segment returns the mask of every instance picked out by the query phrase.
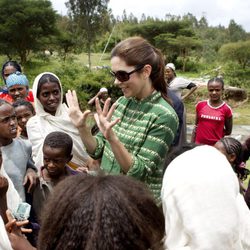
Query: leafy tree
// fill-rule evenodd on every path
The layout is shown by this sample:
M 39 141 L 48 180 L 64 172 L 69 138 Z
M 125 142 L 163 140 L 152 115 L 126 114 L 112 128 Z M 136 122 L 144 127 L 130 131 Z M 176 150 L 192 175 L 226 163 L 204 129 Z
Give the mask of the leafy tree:
M 190 37 L 184 36 L 180 35 L 182 36 L 177 36 L 175 40 L 174 38 L 171 42 L 173 46 L 177 48 L 178 51 L 179 49 L 179 56 L 181 57 L 182 61 L 182 70 L 185 71 L 186 67 L 186 63 L 189 57 L 192 50 L 201 48 L 201 41 L 194 37 Z
M 38 51 L 46 48 L 44 41 L 46 41 L 45 38 L 55 33 L 56 29 L 55 28 L 56 15 L 54 10 L 52 9 L 51 2 L 47 0 L 0 0 L 0 52 L 7 55 L 10 59 L 14 55 L 18 55 L 22 64 L 26 63 L 27 57 L 31 51 Z
M 250 40 L 246 40 L 248 41 L 240 41 L 235 43 L 231 43 L 225 44 L 220 48 L 219 52 L 223 59 L 233 61 L 237 61 L 239 65 L 241 65 L 244 70 L 248 64 L 249 66 L 250 62 Z
M 66 4 L 70 17 L 77 23 L 78 31 L 78 36 L 80 36 L 83 42 L 87 49 L 88 57 L 89 68 L 91 68 L 91 49 L 93 45 L 97 42 L 97 38 L 105 31 L 109 28 L 109 21 L 110 14 L 107 7 L 109 0 L 69 0 Z
M 57 21 L 57 27 L 59 31 L 59 34 L 55 39 L 56 46 L 59 52 L 59 54 L 62 58 L 64 62 L 65 61 L 68 54 L 70 52 L 74 51 L 78 43 L 78 42 L 75 30 L 76 30 L 75 23 L 66 16 L 60 16 Z
M 236 42 L 242 40 L 246 40 L 246 33 L 244 29 L 243 30 L 242 26 L 237 24 L 234 20 L 230 20 L 229 27 L 228 25 L 228 30 L 229 38 L 230 42 Z

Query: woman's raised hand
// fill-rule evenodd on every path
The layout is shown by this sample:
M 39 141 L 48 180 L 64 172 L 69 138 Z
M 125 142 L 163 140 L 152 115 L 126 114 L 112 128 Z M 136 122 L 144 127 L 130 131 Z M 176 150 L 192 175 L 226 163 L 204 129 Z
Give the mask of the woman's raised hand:
M 109 109 L 111 101 L 111 100 L 109 97 L 105 102 L 103 109 L 101 108 L 100 103 L 98 98 L 97 97 L 95 101 L 96 107 L 96 112 L 94 115 L 94 117 L 99 128 L 105 138 L 110 141 L 116 139 L 116 136 L 112 129 L 113 126 L 117 124 L 120 120 L 119 118 L 115 119 L 116 120 L 111 121 L 111 118 L 116 107 L 115 102 Z
M 82 112 L 79 105 L 77 96 L 75 90 L 71 91 L 72 90 L 68 90 L 66 94 L 66 98 L 69 109 L 69 118 L 70 116 L 72 123 L 78 128 L 88 127 L 86 125 L 87 116 L 92 112 L 89 110 L 88 110 L 82 113 Z

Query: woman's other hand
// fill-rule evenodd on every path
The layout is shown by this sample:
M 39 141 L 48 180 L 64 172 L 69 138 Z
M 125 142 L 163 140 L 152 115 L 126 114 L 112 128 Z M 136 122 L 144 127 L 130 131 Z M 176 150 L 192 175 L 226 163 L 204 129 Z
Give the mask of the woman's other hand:
M 109 98 L 105 101 L 103 109 L 101 108 L 100 103 L 98 98 L 97 97 L 95 101 L 96 105 L 96 112 L 94 115 L 97 125 L 100 130 L 105 138 L 109 141 L 111 141 L 117 139 L 115 134 L 112 129 L 112 127 L 116 125 L 120 120 L 119 118 L 118 118 L 113 121 L 111 121 L 111 118 L 116 107 L 116 106 L 115 102 L 109 109 L 110 105 L 111 99 Z

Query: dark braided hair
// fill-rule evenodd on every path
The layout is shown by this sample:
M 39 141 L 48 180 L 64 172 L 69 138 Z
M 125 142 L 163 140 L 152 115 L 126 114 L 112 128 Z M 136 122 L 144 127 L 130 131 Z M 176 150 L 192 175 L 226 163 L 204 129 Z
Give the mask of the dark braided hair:
M 127 176 L 88 176 L 76 175 L 67 178 L 59 183 L 55 188 L 46 205 L 42 215 L 41 229 L 38 241 L 38 249 L 43 250 L 73 250 L 77 249 L 94 250 L 131 250 L 162 249 L 155 243 L 159 243 L 164 235 L 164 217 L 161 209 L 155 203 L 154 199 L 143 184 Z
M 220 83 L 222 87 L 223 90 L 224 88 L 224 82 L 222 78 L 216 77 L 211 79 L 210 79 L 207 84 L 207 86 L 211 83 L 216 82 Z
M 239 179 L 244 180 L 246 179 L 248 174 L 250 173 L 249 170 L 241 166 L 242 162 L 243 162 L 242 155 L 242 145 L 237 139 L 230 137 L 225 137 L 221 139 L 220 140 L 220 141 L 223 145 L 225 149 L 227 154 L 231 155 L 234 154 L 236 158 L 232 164 L 232 166 L 237 175 Z

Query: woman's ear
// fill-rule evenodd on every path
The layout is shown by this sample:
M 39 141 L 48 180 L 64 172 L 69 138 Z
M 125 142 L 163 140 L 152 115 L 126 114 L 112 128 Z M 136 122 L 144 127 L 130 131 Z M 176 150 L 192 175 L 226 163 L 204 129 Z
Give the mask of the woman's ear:
M 150 75 L 152 71 L 152 66 L 148 64 L 146 64 L 143 69 L 143 74 L 144 78 L 149 78 Z

